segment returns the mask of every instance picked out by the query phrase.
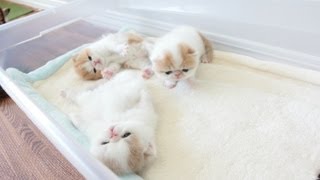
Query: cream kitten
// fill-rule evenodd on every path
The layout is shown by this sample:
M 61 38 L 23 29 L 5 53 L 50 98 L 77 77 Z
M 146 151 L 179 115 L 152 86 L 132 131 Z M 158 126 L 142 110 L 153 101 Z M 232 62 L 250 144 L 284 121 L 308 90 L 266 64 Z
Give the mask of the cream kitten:
M 73 124 L 89 137 L 91 144 L 90 150 L 92 154 L 117 174 L 136 173 L 140 172 L 144 168 L 155 158 L 156 152 L 154 141 L 154 135 L 156 126 L 157 116 L 154 110 L 152 102 L 143 81 L 130 71 L 123 71 L 110 81 L 102 85 L 91 91 L 87 91 L 76 96 L 73 101 L 77 106 L 79 110 L 70 114 Z
M 164 85 L 169 88 L 175 87 L 178 82 L 195 76 L 198 66 L 200 62 L 207 63 L 212 62 L 213 58 L 213 51 L 211 43 L 201 34 L 193 27 L 182 26 L 177 28 L 166 34 L 162 37 L 157 40 L 150 55 L 150 57 L 152 64 L 152 69 L 158 77 L 164 80 Z
M 91 44 L 86 48 L 81 51 L 73 58 L 74 66 L 75 70 L 83 79 L 90 80 L 94 80 L 102 78 L 110 79 L 117 73 L 119 72 L 122 66 L 126 68 L 140 69 L 142 70 L 151 65 L 148 56 L 148 51 L 145 47 L 147 43 L 151 43 L 142 36 L 136 33 L 132 32 L 120 32 L 118 33 L 110 34 L 95 42 Z

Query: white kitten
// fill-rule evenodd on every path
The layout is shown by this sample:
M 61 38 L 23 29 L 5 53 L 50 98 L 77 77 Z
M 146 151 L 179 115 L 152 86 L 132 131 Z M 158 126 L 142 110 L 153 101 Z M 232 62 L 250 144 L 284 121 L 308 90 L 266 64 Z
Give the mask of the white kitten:
M 196 71 L 200 62 L 207 63 L 212 62 L 213 58 L 212 50 L 212 46 L 210 42 L 201 34 L 194 28 L 186 26 L 182 26 L 173 30 L 157 40 L 150 55 L 150 59 L 152 63 L 152 69 L 158 77 L 164 80 L 164 85 L 169 88 L 174 88 L 179 80 L 184 80 L 195 76 Z
M 108 82 L 91 91 L 87 91 L 76 96 L 73 101 L 78 107 L 78 111 L 70 115 L 74 125 L 87 135 L 91 142 L 90 150 L 92 154 L 117 174 L 122 174 L 134 172 L 139 172 L 156 156 L 156 151 L 154 141 L 154 135 L 156 126 L 157 116 L 154 110 L 152 102 L 142 79 L 132 72 L 124 71 Z
M 150 64 L 148 51 L 146 46 L 151 42 L 147 40 L 148 38 L 138 34 L 134 32 L 118 32 L 120 33 L 109 34 L 101 39 L 91 44 L 86 48 L 79 52 L 73 59 L 75 69 L 78 74 L 83 78 L 87 80 L 94 80 L 102 78 L 111 79 L 115 74 L 119 72 L 122 66 L 126 67 L 124 68 L 141 69 L 142 70 L 151 65 Z

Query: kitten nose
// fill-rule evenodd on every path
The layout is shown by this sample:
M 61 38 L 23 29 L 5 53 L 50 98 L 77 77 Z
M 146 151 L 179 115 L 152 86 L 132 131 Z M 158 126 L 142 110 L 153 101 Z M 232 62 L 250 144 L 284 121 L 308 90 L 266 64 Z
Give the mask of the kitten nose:
M 118 134 L 113 132 L 112 131 L 111 138 L 119 136 L 118 135 Z
M 98 60 L 93 60 L 92 62 L 95 67 L 97 64 L 101 64 L 101 63 L 100 59 L 96 59 Z
M 177 71 L 176 73 L 175 71 L 175 77 L 178 78 L 182 75 L 182 72 L 181 71 Z
M 116 137 L 119 135 L 114 131 L 115 127 L 116 126 L 112 126 L 111 128 L 110 126 L 111 138 Z

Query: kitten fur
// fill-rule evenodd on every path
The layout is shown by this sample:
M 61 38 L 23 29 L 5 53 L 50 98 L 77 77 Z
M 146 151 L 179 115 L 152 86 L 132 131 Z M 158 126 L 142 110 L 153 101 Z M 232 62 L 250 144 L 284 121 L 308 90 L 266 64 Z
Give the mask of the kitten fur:
M 95 42 L 91 44 L 86 48 L 82 50 L 73 58 L 74 66 L 76 73 L 82 78 L 86 80 L 94 80 L 103 78 L 110 79 L 117 73 L 120 71 L 121 67 L 135 69 L 140 69 L 142 70 L 147 67 L 151 65 L 148 56 L 148 51 L 146 47 L 148 43 L 153 43 L 146 38 L 134 32 L 120 32 L 118 33 L 110 34 Z
M 91 143 L 90 150 L 93 155 L 107 166 L 114 172 L 119 175 L 130 173 L 139 173 L 156 157 L 156 149 L 154 141 L 154 136 L 157 120 L 157 116 L 153 106 L 152 101 L 141 77 L 137 77 L 132 71 L 128 70 L 119 73 L 115 78 L 91 91 L 86 91 L 77 95 L 72 100 L 77 106 L 77 111 L 70 114 L 70 117 L 74 125 L 81 131 L 87 135 Z
M 213 60 L 213 49 L 211 43 L 200 33 L 195 28 L 186 26 L 182 26 L 176 28 L 162 37 L 157 40 L 150 55 L 150 59 L 152 63 L 152 69 L 158 77 L 164 80 L 164 85 L 169 88 L 175 87 L 178 82 L 182 80 L 188 79 L 195 76 L 198 66 L 200 62 L 205 63 L 211 63 Z

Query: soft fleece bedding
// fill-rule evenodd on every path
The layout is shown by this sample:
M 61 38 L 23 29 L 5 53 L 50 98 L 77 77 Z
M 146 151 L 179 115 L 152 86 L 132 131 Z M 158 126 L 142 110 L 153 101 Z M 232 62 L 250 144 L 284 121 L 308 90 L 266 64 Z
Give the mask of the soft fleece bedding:
M 61 111 L 59 107 L 56 106 L 52 103 L 47 100 L 42 94 L 38 92 L 36 88 L 33 87 L 33 84 L 37 84 L 39 82 L 46 81 L 47 78 L 53 77 L 56 72 L 63 67 L 64 64 L 69 61 L 72 56 L 73 56 L 75 52 L 87 45 L 83 45 L 85 46 L 80 47 L 69 52 L 55 59 L 50 61 L 45 65 L 27 74 L 24 73 L 16 69 L 12 68 L 6 70 L 8 74 L 15 83 L 19 85 L 19 86 L 38 106 L 44 112 L 54 119 L 75 139 L 87 149 L 89 148 L 89 142 L 86 136 L 74 127 L 70 121 L 67 115 Z M 120 177 L 120 179 L 127 180 L 140 180 L 141 178 L 140 176 L 134 174 L 128 175 Z M 50 86 L 47 93 L 51 92 L 50 91 Z
M 196 82 L 191 86 L 181 83 L 175 88 L 170 90 L 163 87 L 159 81 L 154 77 L 146 82 L 154 99 L 155 106 L 160 116 L 157 134 L 157 141 L 158 157 L 154 164 L 141 175 L 146 179 L 206 179 L 233 180 L 237 179 L 258 180 L 283 179 L 300 180 L 315 179 L 320 167 L 320 73 L 303 69 L 262 61 L 249 57 L 221 51 L 216 51 L 214 64 L 201 64 L 197 76 Z M 70 126 L 65 115 L 73 107 L 60 96 L 61 90 L 82 90 L 96 83 L 106 83 L 102 82 L 86 82 L 79 79 L 72 68 L 72 63 L 67 60 L 73 52 L 70 52 L 34 72 L 25 75 L 15 70 L 8 70 L 9 74 L 24 87 L 26 92 L 40 104 L 46 104 L 44 110 L 50 114 L 58 114 L 63 117 L 63 123 L 68 131 L 81 142 L 86 144 L 82 135 Z M 135 77 L 140 78 L 140 74 L 138 71 Z

